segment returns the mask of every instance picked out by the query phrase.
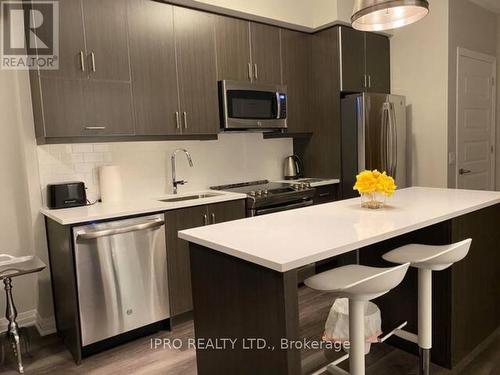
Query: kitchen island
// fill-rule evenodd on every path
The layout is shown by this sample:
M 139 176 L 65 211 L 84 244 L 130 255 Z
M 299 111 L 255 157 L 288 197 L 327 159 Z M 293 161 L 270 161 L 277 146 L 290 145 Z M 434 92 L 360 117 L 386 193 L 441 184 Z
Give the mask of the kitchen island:
M 434 277 L 434 334 L 433 362 L 451 368 L 457 364 L 500 325 L 500 291 L 497 277 L 500 269 L 500 230 L 500 192 L 489 192 L 413 187 L 398 191 L 383 210 L 362 209 L 358 198 L 193 229 L 179 232 L 179 237 L 190 242 L 195 330 L 197 339 L 232 339 L 231 347 L 197 350 L 198 374 L 234 373 L 243 374 L 301 374 L 300 348 L 284 344 L 300 340 L 297 289 L 297 271 L 300 267 L 357 250 L 362 264 L 384 265 L 380 255 L 396 247 L 415 242 L 440 245 L 473 237 L 471 251 L 468 258 Z M 408 320 L 408 330 L 416 331 L 416 276 L 411 271 L 404 282 L 385 297 L 374 300 L 381 307 L 385 330 L 398 321 Z

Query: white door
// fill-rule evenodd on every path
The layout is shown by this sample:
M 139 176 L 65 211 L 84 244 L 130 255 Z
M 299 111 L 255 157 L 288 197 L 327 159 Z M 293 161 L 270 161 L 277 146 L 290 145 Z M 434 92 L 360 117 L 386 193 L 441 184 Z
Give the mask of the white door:
M 495 126 L 496 58 L 486 55 L 458 48 L 457 99 L 457 188 L 483 190 L 494 190 L 495 179 L 494 175 L 495 167 Z

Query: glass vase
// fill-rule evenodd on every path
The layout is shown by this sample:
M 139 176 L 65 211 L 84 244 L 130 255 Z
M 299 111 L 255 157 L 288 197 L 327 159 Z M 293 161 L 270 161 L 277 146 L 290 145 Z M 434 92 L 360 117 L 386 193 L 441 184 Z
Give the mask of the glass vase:
M 376 192 L 372 192 L 374 193 L 362 193 L 361 196 L 361 207 L 365 208 L 374 209 L 379 209 L 384 207 L 386 201 L 386 197 L 384 194 Z

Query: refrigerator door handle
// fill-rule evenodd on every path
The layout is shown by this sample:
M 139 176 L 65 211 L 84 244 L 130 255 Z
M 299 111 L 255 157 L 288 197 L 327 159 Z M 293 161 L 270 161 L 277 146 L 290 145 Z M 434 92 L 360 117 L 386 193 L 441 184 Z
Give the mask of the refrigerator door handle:
M 390 175 L 394 178 L 396 177 L 397 169 L 397 128 L 395 110 L 393 103 L 389 103 L 389 126 L 391 134 L 391 155 L 390 162 L 391 162 L 390 166 L 391 172 L 390 170 Z
M 382 170 L 381 172 L 385 171 L 390 175 L 390 161 L 391 161 L 389 153 L 390 153 L 390 145 L 389 138 L 391 133 L 390 130 L 390 116 L 389 103 L 383 103 L 382 110 L 381 137 L 380 143 L 381 151 L 381 166 Z

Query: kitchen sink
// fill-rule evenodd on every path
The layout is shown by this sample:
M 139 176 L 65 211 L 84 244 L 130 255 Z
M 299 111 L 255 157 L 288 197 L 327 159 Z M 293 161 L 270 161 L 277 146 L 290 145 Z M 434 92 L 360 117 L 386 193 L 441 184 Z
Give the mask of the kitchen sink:
M 192 195 L 175 197 L 171 198 L 162 199 L 158 200 L 162 202 L 167 202 L 167 203 L 184 201 L 200 199 L 207 198 L 209 198 L 222 195 L 219 193 L 202 193 L 204 194 L 200 194 Z

